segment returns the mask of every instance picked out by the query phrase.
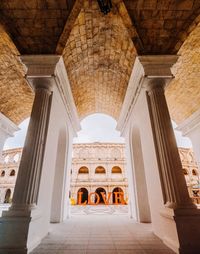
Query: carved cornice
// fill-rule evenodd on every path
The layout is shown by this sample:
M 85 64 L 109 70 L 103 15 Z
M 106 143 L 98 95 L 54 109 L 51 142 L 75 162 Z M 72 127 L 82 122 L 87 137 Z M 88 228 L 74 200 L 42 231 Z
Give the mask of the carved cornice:
M 14 133 L 15 132 L 21 129 L 8 118 L 0 112 L 0 138 L 2 135 L 7 138 L 8 137 L 12 137 Z
M 200 110 L 198 110 L 180 124 L 176 129 L 177 130 L 182 132 L 183 136 L 187 136 L 193 131 L 197 128 L 200 128 Z
M 179 56 L 175 55 L 149 55 L 145 56 L 137 56 L 134 65 L 126 93 L 119 119 L 117 124 L 117 128 L 121 133 L 122 136 L 124 136 L 126 128 L 133 110 L 135 104 L 136 104 L 138 96 L 142 88 L 142 87 L 146 87 L 149 80 L 156 79 L 165 79 L 165 82 L 174 78 L 171 72 L 171 68 L 176 62 Z
M 20 57 L 21 61 L 25 65 L 26 69 L 26 77 L 31 87 L 35 86 L 34 81 L 41 82 L 42 80 L 48 85 L 56 84 L 60 95 L 65 106 L 66 111 L 70 121 L 70 123 L 73 129 L 74 134 L 80 130 L 80 124 L 79 119 L 74 101 L 71 90 L 65 66 L 63 61 L 62 56 L 56 55 L 25 55 Z

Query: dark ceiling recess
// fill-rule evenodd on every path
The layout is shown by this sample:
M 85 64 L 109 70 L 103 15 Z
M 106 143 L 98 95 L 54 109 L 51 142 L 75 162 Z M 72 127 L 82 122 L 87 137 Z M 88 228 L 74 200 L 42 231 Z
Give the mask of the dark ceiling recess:
M 97 0 L 101 11 L 103 13 L 106 15 L 107 14 L 111 11 L 112 5 L 112 4 L 111 0 Z

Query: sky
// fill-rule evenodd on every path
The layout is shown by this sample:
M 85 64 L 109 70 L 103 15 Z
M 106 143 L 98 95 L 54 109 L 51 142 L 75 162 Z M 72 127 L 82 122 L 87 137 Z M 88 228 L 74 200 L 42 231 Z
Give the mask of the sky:
M 120 132 L 116 131 L 116 127 L 117 123 L 113 118 L 109 116 L 104 114 L 97 113 L 88 116 L 81 121 L 81 126 L 82 130 L 78 132 L 78 137 L 74 138 L 74 143 L 79 143 L 102 142 L 106 142 L 123 143 L 124 139 L 120 136 Z M 8 138 L 4 146 L 4 149 L 8 149 L 20 147 L 24 146 L 25 137 L 29 121 L 29 117 L 19 125 L 20 131 L 16 132 L 15 136 L 11 138 Z M 176 140 L 179 147 L 183 147 L 190 148 L 192 147 L 190 140 L 188 138 L 182 137 L 181 132 L 175 131 Z M 176 125 L 173 121 L 173 126 L 175 129 Z

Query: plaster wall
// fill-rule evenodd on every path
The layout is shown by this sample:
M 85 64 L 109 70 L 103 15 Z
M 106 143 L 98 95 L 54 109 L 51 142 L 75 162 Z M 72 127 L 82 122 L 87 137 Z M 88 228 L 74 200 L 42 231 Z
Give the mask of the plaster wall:
M 148 108 L 148 104 L 145 91 L 142 89 L 135 105 L 131 114 L 130 120 L 131 124 L 130 129 L 135 125 L 139 127 L 140 134 L 141 140 L 141 145 L 144 165 L 148 196 L 150 208 L 152 224 L 154 233 L 159 237 L 171 248 L 178 253 L 178 247 L 179 247 L 177 234 L 176 231 L 176 226 L 173 217 L 172 211 L 165 208 L 163 200 L 161 184 L 159 176 L 159 166 L 157 163 L 156 152 L 154 144 L 154 141 Z M 140 180 L 136 179 L 139 180 L 138 184 L 140 184 Z M 142 193 L 140 197 L 142 199 Z

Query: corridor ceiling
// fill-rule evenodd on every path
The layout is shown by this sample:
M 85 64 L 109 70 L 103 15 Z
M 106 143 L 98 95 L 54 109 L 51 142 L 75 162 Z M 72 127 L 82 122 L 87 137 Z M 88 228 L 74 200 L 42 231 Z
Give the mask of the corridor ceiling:
M 112 0 L 113 4 L 112 12 L 105 16 L 99 10 L 96 0 L 28 0 L 0 0 L 0 111 L 16 123 L 20 122 L 30 114 L 33 96 L 24 78 L 24 70 L 17 56 L 21 54 L 62 54 L 70 82 L 75 102 L 80 118 L 95 112 L 106 113 L 118 119 L 136 54 L 181 54 L 180 60 L 173 70 L 176 76 L 167 89 L 167 96 L 170 112 L 175 121 L 179 122 L 199 108 L 200 100 L 198 72 L 200 64 L 199 59 L 200 32 L 199 26 L 200 0 Z

